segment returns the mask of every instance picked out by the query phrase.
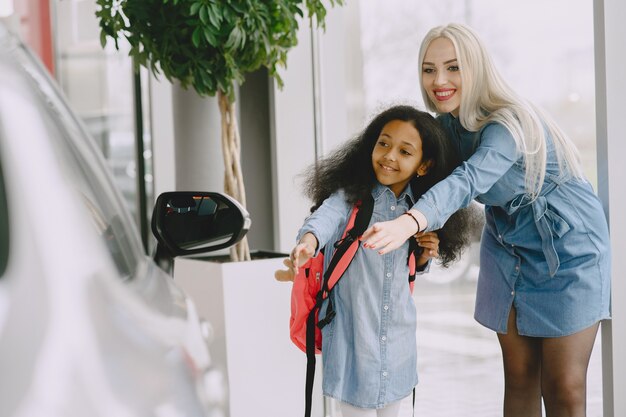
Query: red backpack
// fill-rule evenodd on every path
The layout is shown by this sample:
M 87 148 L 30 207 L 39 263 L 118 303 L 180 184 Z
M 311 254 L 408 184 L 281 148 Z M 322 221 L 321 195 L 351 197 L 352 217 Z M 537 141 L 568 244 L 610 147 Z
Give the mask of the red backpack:
M 361 236 L 368 226 L 373 210 L 374 202 L 372 197 L 363 202 L 359 202 L 353 207 L 348 223 L 341 239 L 334 244 L 332 256 L 328 269 L 324 274 L 324 252 L 327 248 L 322 248 L 317 255 L 300 268 L 294 280 L 291 297 L 290 337 L 293 343 L 307 355 L 307 365 L 305 395 L 305 417 L 311 417 L 312 394 L 316 360 L 315 355 L 321 353 L 322 345 L 322 338 L 321 329 L 332 321 L 335 315 L 332 299 L 329 299 L 325 317 L 319 320 L 318 313 L 323 301 L 329 297 L 330 293 L 348 267 L 360 245 Z M 409 286 L 412 294 L 414 285 L 416 266 L 415 252 L 418 248 L 415 239 L 410 239 L 408 263 L 409 267 Z

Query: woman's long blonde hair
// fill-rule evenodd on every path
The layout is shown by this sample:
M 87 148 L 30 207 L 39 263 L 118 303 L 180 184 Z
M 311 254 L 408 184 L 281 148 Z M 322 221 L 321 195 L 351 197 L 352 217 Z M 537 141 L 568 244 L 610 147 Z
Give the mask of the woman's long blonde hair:
M 461 76 L 462 92 L 459 116 L 462 126 L 471 131 L 477 131 L 489 122 L 497 122 L 505 126 L 511 133 L 519 150 L 524 157 L 526 191 L 533 199 L 538 196 L 545 178 L 547 153 L 546 138 L 546 130 L 553 140 L 560 170 L 582 179 L 583 175 L 578 152 L 575 146 L 562 130 L 540 109 L 517 95 L 504 81 L 497 71 L 481 40 L 473 30 L 464 25 L 452 23 L 445 26 L 438 26 L 429 31 L 422 42 L 419 55 L 419 70 L 421 75 L 424 56 L 429 45 L 434 39 L 445 38 L 451 41 L 455 49 Z M 429 111 L 437 111 L 420 81 L 424 101 Z

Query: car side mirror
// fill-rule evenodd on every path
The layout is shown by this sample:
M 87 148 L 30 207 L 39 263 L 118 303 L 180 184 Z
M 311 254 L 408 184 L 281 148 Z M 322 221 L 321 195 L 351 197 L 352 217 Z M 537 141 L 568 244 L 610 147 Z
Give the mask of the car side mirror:
M 209 252 L 229 247 L 240 241 L 250 228 L 251 222 L 249 214 L 236 200 L 222 193 L 210 192 L 165 192 L 158 197 L 154 207 L 152 219 L 152 231 L 158 242 L 157 253 L 161 248 L 161 255 L 164 250 L 170 258 L 182 255 L 190 255 Z

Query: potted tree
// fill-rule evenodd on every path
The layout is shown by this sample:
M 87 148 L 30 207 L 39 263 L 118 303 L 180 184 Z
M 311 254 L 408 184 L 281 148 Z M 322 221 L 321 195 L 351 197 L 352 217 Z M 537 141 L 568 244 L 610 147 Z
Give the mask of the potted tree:
M 281 87 L 283 83 L 277 68 L 285 67 L 289 50 L 297 44 L 298 19 L 306 16 L 319 27 L 324 27 L 326 8 L 321 0 L 96 0 L 99 8 L 96 13 L 101 27 L 101 41 L 103 48 L 110 36 L 118 47 L 119 39 L 126 39 L 130 45 L 130 55 L 137 64 L 150 69 L 157 76 L 162 73 L 169 81 L 178 81 L 183 88 L 191 87 L 202 96 L 217 96 L 221 117 L 221 140 L 225 168 L 224 191 L 245 206 L 246 200 L 240 158 L 240 141 L 235 109 L 235 86 L 243 82 L 246 74 L 265 66 Z M 235 261 L 251 259 L 246 238 L 231 250 L 231 259 Z M 343 0 L 327 0 L 331 6 L 343 4 Z
M 101 41 L 104 45 L 110 37 L 117 44 L 120 39 L 126 39 L 130 45 L 130 54 L 137 63 L 187 88 L 191 87 L 202 96 L 217 96 L 221 117 L 221 135 L 225 169 L 225 191 L 245 206 L 245 197 L 240 160 L 240 144 L 235 109 L 235 86 L 242 83 L 246 74 L 265 66 L 281 87 L 282 81 L 277 69 L 286 65 L 287 54 L 297 43 L 298 22 L 305 17 L 319 27 L 324 27 L 326 9 L 320 0 L 96 0 L 100 7 L 97 13 L 101 28 Z M 199 314 L 211 322 L 213 339 L 210 356 L 218 369 L 223 370 L 229 387 L 229 403 L 224 407 L 230 417 L 252 415 L 280 415 L 279 408 L 286 416 L 304 406 L 304 389 L 305 356 L 289 341 L 288 328 L 290 287 L 273 280 L 273 272 L 279 265 L 273 260 L 221 263 L 182 258 L 176 263 L 175 280 L 195 301 Z M 233 261 L 250 259 L 246 242 L 230 253 Z M 268 385 L 265 379 L 270 373 L 281 376 Z M 344 0 L 326 0 L 331 6 L 343 4 Z M 278 392 L 281 404 L 274 400 Z

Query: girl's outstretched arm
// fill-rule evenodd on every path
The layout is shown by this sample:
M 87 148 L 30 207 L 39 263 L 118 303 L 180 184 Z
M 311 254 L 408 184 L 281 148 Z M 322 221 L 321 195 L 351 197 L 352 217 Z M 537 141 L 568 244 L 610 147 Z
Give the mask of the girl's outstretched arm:
M 406 240 L 420 231 L 424 230 L 427 226 L 427 222 L 425 216 L 417 210 L 412 209 L 408 211 L 413 215 L 404 214 L 391 221 L 379 222 L 375 223 L 365 231 L 362 238 L 364 247 L 378 250 L 379 254 L 385 254 L 400 247 Z

